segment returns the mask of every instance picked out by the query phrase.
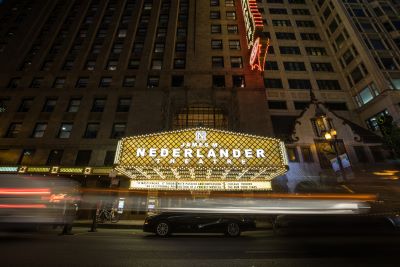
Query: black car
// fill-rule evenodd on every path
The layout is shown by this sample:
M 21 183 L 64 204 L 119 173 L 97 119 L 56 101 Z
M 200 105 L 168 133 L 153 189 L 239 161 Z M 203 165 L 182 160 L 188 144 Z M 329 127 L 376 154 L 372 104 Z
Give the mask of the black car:
M 169 235 L 172 233 L 223 233 L 228 236 L 235 237 L 239 236 L 242 231 L 250 230 L 254 230 L 256 226 L 255 221 L 252 219 L 238 215 L 214 214 L 198 214 L 178 213 L 166 212 L 152 216 L 148 216 L 145 220 L 143 228 L 143 232 L 151 232 L 164 237 Z

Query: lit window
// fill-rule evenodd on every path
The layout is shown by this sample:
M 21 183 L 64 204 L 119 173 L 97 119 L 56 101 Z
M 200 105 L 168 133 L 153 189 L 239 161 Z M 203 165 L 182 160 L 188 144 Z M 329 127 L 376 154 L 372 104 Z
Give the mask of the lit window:
M 62 123 L 59 131 L 58 138 L 65 139 L 66 139 L 70 138 L 72 129 L 72 123 Z
M 81 99 L 71 99 L 68 106 L 67 111 L 68 112 L 74 113 L 78 112 L 81 102 Z
M 47 123 L 37 123 L 35 126 L 32 136 L 34 138 L 39 138 L 43 137 L 48 125 Z

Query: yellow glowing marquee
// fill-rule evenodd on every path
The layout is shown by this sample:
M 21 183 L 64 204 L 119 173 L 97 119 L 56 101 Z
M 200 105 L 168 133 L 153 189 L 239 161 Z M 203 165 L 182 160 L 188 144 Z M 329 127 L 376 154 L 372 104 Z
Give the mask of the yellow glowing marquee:
M 283 142 L 277 139 L 204 128 L 190 129 L 123 138 L 119 141 L 115 161 L 115 169 L 121 173 L 135 180 L 158 181 L 155 183 L 135 183 L 136 187 L 163 186 L 167 189 L 198 188 L 202 188 L 204 181 L 215 181 L 224 182 L 224 184 L 216 184 L 210 187 L 226 189 L 231 189 L 236 187 L 231 184 L 226 184 L 227 181 L 245 182 L 268 181 L 275 177 L 284 174 L 287 170 L 287 160 Z M 236 189 L 249 187 L 249 191 L 253 185 L 239 184 Z M 180 181 L 180 183 L 166 183 L 161 185 L 159 181 Z M 195 182 L 198 184 L 189 184 Z

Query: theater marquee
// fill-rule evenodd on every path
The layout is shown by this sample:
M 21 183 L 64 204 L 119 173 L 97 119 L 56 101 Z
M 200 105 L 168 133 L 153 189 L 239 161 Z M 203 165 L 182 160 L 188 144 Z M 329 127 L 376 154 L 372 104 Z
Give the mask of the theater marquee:
M 131 137 L 124 138 L 119 142 L 115 160 L 115 169 L 133 179 L 130 187 L 141 189 L 192 190 L 265 190 L 270 189 L 270 183 L 258 183 L 268 181 L 277 176 L 284 174 L 287 169 L 287 160 L 283 142 L 277 139 L 204 128 L 191 129 Z

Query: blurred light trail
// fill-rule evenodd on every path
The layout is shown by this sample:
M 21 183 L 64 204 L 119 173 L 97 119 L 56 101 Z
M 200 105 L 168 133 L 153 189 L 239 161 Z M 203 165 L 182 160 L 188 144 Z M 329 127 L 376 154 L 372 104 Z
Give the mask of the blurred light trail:
M 0 204 L 0 209 L 41 209 L 46 208 L 46 205 L 42 204 Z
M 47 195 L 51 194 L 50 189 L 48 188 L 0 188 L 0 195 Z

